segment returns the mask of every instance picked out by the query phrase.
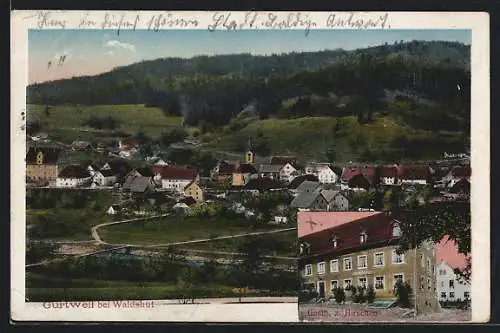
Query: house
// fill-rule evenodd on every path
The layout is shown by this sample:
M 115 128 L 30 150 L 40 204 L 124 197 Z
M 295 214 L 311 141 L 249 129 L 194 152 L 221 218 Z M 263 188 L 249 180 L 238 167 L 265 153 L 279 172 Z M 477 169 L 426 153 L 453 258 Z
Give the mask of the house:
M 322 167 L 318 169 L 317 170 L 318 179 L 320 183 L 330 183 L 332 184 L 337 182 L 340 178 L 342 174 L 341 175 L 341 170 L 339 170 L 329 165 L 328 166 Z
M 121 209 L 118 205 L 111 205 L 106 212 L 109 215 L 115 215 L 119 213 Z
M 122 188 L 123 192 L 137 196 L 146 196 L 154 193 L 155 186 L 151 177 L 146 177 L 133 173 L 131 173 L 126 179 L 124 183 Z
M 429 166 L 409 165 L 400 165 L 398 172 L 398 177 L 401 183 L 406 184 L 410 183 L 411 184 L 417 184 L 424 185 L 429 184 L 432 180 L 432 175 L 431 170 Z
M 328 203 L 327 210 L 328 211 L 348 211 L 349 209 L 349 202 L 348 198 L 339 191 L 335 190 L 323 190 L 320 192 Z
M 404 220 L 381 212 L 298 212 L 297 219 L 299 243 L 299 270 L 305 282 L 303 288 L 316 291 L 320 297 L 332 297 L 336 288 L 344 288 L 348 296 L 350 287 L 373 287 L 378 300 L 396 300 L 395 287 L 397 282 L 409 283 L 412 289 L 419 292 L 416 302 L 417 313 L 433 312 L 438 310 L 439 306 L 435 294 L 435 280 L 434 267 L 422 268 L 414 262 L 423 255 L 424 260 L 430 259 L 433 264 L 435 262 L 434 245 L 428 242 L 417 248 L 401 253 L 397 252 L 399 241 Z
M 231 178 L 233 174 L 236 169 L 236 164 L 233 164 L 226 161 L 221 161 L 216 165 L 212 171 L 211 176 L 212 174 L 212 178 L 216 179 L 227 178 Z
M 271 224 L 279 225 L 280 224 L 284 224 L 288 223 L 288 218 L 285 216 L 279 215 L 275 215 L 273 219 L 270 223 Z
M 105 163 L 101 170 L 110 170 L 115 174 L 117 178 L 117 182 L 122 183 L 124 182 L 125 178 L 133 169 L 129 162 L 128 161 L 124 159 L 117 158 L 109 161 Z
M 90 172 L 92 179 L 92 184 L 96 186 L 109 186 L 114 185 L 117 181 L 117 175 L 110 169 L 106 169 L 102 170 L 98 170 L 93 172 Z
M 167 162 L 160 158 L 159 158 L 152 164 L 154 165 L 161 166 L 165 166 L 170 165 Z
M 136 168 L 134 169 L 136 173 L 144 177 L 153 177 L 154 175 L 154 174 L 151 168 L 145 167 L 143 168 Z
M 304 168 L 304 173 L 308 175 L 313 175 L 318 176 L 318 172 L 322 169 L 331 167 L 330 166 L 330 163 L 322 163 L 313 162 L 306 164 L 306 166 Z
M 321 185 L 321 183 L 314 181 L 306 181 L 308 180 L 304 181 L 296 188 L 296 193 L 311 193 L 316 191 Z
M 233 173 L 232 176 L 232 186 L 243 186 L 247 184 L 251 178 L 255 178 L 258 176 L 258 172 L 255 167 L 251 164 L 246 163 L 244 164 L 240 164 Z
M 319 182 L 318 181 L 318 177 L 314 175 L 310 174 L 305 174 L 307 175 L 302 175 L 298 176 L 294 179 L 288 184 L 288 188 L 291 190 L 296 190 L 300 184 L 301 184 L 305 181 Z
M 65 164 L 64 154 L 61 148 L 57 147 L 30 146 L 26 154 L 26 174 L 27 182 L 40 183 L 50 183 L 55 182 L 58 176 L 60 169 Z
M 280 172 L 282 167 L 281 165 L 265 164 L 261 164 L 263 165 L 259 165 L 258 169 L 259 177 L 263 177 L 273 179 L 280 179 Z
M 471 299 L 470 290 L 471 292 L 471 284 L 458 274 L 455 273 L 455 269 L 464 270 L 467 266 L 468 256 L 459 253 L 457 243 L 445 235 L 436 245 L 436 274 L 437 286 L 436 290 L 439 301 L 453 301 Z
M 281 166 L 280 172 L 279 176 L 281 181 L 290 182 L 293 178 L 292 173 L 296 172 L 297 177 L 298 175 L 299 168 L 297 165 L 297 158 L 294 156 L 272 156 L 270 162 L 271 165 L 277 165 Z
M 341 179 L 342 190 L 348 188 L 356 190 L 362 189 L 367 190 L 372 187 L 377 187 L 376 171 L 376 167 L 370 167 L 367 166 L 363 167 L 348 167 L 344 168 Z
M 198 182 L 199 176 L 197 170 L 192 168 L 183 168 L 171 166 L 152 166 L 155 181 L 161 181 L 161 188 L 175 191 L 179 193 L 184 193 L 184 190 L 188 184 L 189 184 L 193 181 Z
M 184 187 L 184 195 L 188 197 L 192 197 L 196 202 L 203 202 L 204 198 L 203 191 L 199 185 L 195 182 L 195 179 L 194 179 Z
M 398 167 L 395 165 L 384 165 L 378 167 L 378 170 L 379 184 L 384 185 L 394 185 L 398 184 Z
M 321 193 L 316 191 L 311 192 L 301 192 L 294 198 L 290 204 L 290 208 L 295 208 L 301 210 L 322 211 L 326 211 L 328 207 L 328 203 Z
M 91 175 L 87 169 L 79 165 L 68 165 L 60 171 L 56 180 L 56 187 L 73 187 L 86 186 L 90 185 L 91 181 Z
M 469 166 L 454 166 L 444 178 L 443 176 L 443 181 L 446 187 L 451 188 L 458 182 L 463 179 L 468 180 L 470 180 L 471 172 L 471 170 Z

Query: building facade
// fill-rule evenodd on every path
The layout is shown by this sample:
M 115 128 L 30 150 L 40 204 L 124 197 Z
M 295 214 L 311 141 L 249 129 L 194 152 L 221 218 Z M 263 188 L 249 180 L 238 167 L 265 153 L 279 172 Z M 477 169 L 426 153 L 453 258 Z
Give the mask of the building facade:
M 437 296 L 440 301 L 454 301 L 471 299 L 470 292 L 471 287 L 469 282 L 466 281 L 454 272 L 454 269 L 443 260 L 437 267 L 437 274 L 436 278 L 437 282 Z
M 435 275 L 435 248 L 431 243 L 398 254 L 398 244 L 401 234 L 401 221 L 381 212 L 299 212 L 298 217 L 300 256 L 299 264 L 304 288 L 316 291 L 320 297 L 331 298 L 335 288 L 348 289 L 352 286 L 373 287 L 378 300 L 396 300 L 395 285 L 398 280 L 409 283 L 412 288 L 417 311 L 426 312 L 438 309 Z
M 51 183 L 56 181 L 59 172 L 61 168 L 61 163 L 62 149 L 54 147 L 30 147 L 26 155 L 26 176 L 28 182 L 40 183 L 44 183 L 46 182 Z

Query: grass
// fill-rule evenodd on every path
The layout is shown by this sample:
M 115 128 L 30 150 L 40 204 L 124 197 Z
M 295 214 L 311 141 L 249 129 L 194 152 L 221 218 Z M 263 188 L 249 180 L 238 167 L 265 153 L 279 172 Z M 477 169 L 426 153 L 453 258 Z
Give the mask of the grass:
M 131 133 L 141 131 L 150 136 L 159 136 L 162 131 L 167 131 L 182 125 L 183 117 L 166 117 L 159 108 L 147 107 L 143 105 L 107 105 L 85 106 L 57 106 L 51 107 L 48 116 L 44 112 L 46 106 L 29 104 L 27 107 L 27 116 L 29 120 L 34 119 L 40 120 L 42 131 L 65 138 L 80 139 L 91 139 L 96 137 L 96 135 L 103 137 L 112 134 L 105 131 L 93 130 L 89 128 L 83 128 L 82 123 L 88 119 L 91 115 L 101 116 L 110 116 L 119 121 L 119 130 Z
M 174 218 L 170 217 L 151 221 L 113 225 L 104 227 L 99 230 L 102 239 L 109 243 L 122 244 L 122 243 L 147 245 L 186 241 L 198 239 L 214 238 L 220 236 L 235 235 L 250 232 L 272 230 L 276 227 L 264 226 L 258 229 L 253 229 L 245 219 L 233 220 L 227 220 L 220 218 L 208 218 L 204 219 L 198 218 Z

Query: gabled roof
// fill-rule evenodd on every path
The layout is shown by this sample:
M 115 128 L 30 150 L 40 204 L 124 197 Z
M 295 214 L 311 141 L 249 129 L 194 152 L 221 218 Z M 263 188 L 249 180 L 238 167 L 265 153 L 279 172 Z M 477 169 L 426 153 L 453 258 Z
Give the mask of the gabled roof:
M 412 180 L 428 179 L 431 173 L 430 168 L 427 166 L 409 165 L 401 165 L 399 168 L 399 178 L 403 179 Z
M 261 164 L 263 165 L 259 165 L 259 173 L 279 173 L 282 167 L 281 165 L 265 164 Z
M 31 148 L 30 146 L 26 155 L 26 164 L 35 164 L 37 160 L 37 156 L 39 151 L 43 152 L 44 158 L 44 164 L 50 164 L 55 165 L 58 161 L 62 154 L 62 149 L 58 147 L 43 147 L 35 146 L 37 147 L 32 146 Z
M 136 168 L 135 170 L 142 176 L 147 177 L 151 177 L 153 176 L 153 172 L 152 172 L 151 168 L 146 167 L 144 168 Z
M 224 161 L 222 161 L 219 165 L 219 170 L 218 174 L 221 176 L 230 176 L 235 171 L 236 167 L 234 164 L 228 163 Z
M 122 176 L 124 176 L 128 173 L 133 169 L 129 162 L 128 161 L 124 159 L 117 158 L 107 162 L 107 163 L 113 172 Z
M 250 164 L 244 163 L 246 164 L 240 164 L 238 168 L 235 171 L 235 173 L 248 173 L 252 174 L 257 173 L 257 171 L 255 167 L 251 164 Z
M 451 239 L 446 234 L 440 241 L 436 243 L 436 264 L 439 264 L 443 261 L 447 263 L 451 268 L 455 268 L 464 269 L 467 265 L 467 256 L 463 254 L 459 253 L 457 245 L 455 241 Z
M 382 212 L 298 212 L 297 218 L 298 226 L 298 238 L 302 237 L 325 230 L 329 230 L 344 225 L 358 221 L 376 216 L 381 216 L 385 214 Z
M 99 172 L 105 177 L 109 177 L 114 176 L 116 175 L 114 171 L 110 169 L 106 169 L 102 170 L 98 170 L 98 172 Z
M 195 204 L 196 204 L 196 200 L 192 197 L 190 196 L 188 196 L 178 201 L 178 203 L 182 203 L 188 205 L 186 206 L 191 206 Z
M 327 202 L 331 202 L 335 197 L 336 195 L 340 193 L 340 191 L 332 190 L 321 190 L 320 192 L 326 200 Z
M 91 176 L 88 170 L 85 168 L 79 165 L 68 165 L 59 172 L 58 178 L 67 178 L 78 179 L 87 178 Z
M 296 156 L 273 156 L 272 158 L 271 156 L 270 164 L 275 165 L 285 165 L 288 163 L 292 164 L 290 165 L 295 165 L 297 158 Z
M 300 193 L 305 192 L 305 193 L 314 191 L 321 185 L 319 182 L 315 181 L 306 181 L 308 180 L 304 181 L 295 189 Z
M 197 170 L 192 168 L 183 168 L 171 166 L 153 166 L 152 169 L 154 174 L 160 174 L 162 179 L 171 179 L 192 180 L 197 177 Z
M 132 192 L 141 193 L 145 192 L 148 188 L 152 189 L 153 187 L 152 181 L 150 177 L 146 177 L 137 175 L 134 175 L 127 178 L 123 186 L 123 190 L 127 190 Z
M 371 185 L 373 185 L 375 181 L 376 169 L 375 167 L 346 167 L 343 171 L 341 179 L 342 181 L 347 182 L 355 176 L 359 175 L 360 174 L 364 176 L 368 181 Z
M 297 187 L 305 181 L 311 181 L 316 182 L 318 181 L 318 177 L 314 175 L 302 175 L 293 179 L 290 183 L 288 187 L 290 189 L 297 189 Z
M 309 208 L 319 196 L 323 196 L 318 192 L 301 192 L 293 199 L 290 205 L 290 207 L 295 208 Z
M 184 190 L 188 189 L 191 185 L 195 183 L 195 179 L 191 180 L 184 188 Z
M 384 166 L 379 166 L 378 170 L 380 178 L 381 177 L 397 177 L 398 173 L 398 169 L 397 166 L 393 165 L 390 166 L 386 165 L 382 165 Z

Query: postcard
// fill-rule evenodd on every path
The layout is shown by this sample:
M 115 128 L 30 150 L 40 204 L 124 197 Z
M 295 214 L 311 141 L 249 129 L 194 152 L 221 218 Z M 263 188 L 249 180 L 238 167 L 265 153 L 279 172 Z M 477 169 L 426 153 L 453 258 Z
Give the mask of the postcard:
M 11 189 L 11 317 L 13 321 L 281 322 L 363 322 L 486 322 L 490 317 L 489 196 L 489 118 L 489 26 L 487 13 L 333 12 L 12 11 L 12 30 Z

